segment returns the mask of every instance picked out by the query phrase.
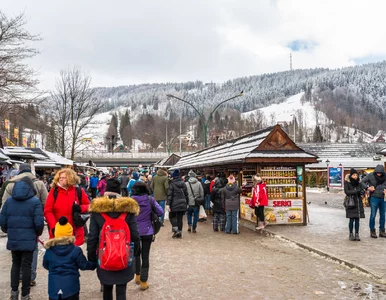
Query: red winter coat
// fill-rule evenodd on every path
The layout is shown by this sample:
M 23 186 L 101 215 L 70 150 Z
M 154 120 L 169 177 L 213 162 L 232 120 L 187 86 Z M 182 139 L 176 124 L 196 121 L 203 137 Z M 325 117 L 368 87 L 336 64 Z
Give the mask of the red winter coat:
M 48 225 L 49 229 L 50 239 L 54 237 L 52 233 L 52 228 L 54 228 L 60 217 L 65 216 L 73 227 L 74 235 L 76 239 L 74 244 L 77 246 L 81 246 L 84 242 L 84 227 L 75 227 L 73 223 L 72 212 L 72 207 L 75 200 L 80 205 L 81 209 L 81 213 L 87 213 L 89 206 L 90 202 L 87 195 L 82 188 L 82 198 L 80 204 L 77 198 L 76 187 L 71 185 L 67 190 L 59 186 L 57 186 L 58 192 L 56 202 L 54 199 L 54 188 L 51 189 L 48 195 L 44 209 L 44 216 Z
M 257 206 L 268 206 L 268 197 L 265 183 L 259 183 L 261 184 L 257 184 L 252 190 L 252 200 L 251 207 L 253 208 Z

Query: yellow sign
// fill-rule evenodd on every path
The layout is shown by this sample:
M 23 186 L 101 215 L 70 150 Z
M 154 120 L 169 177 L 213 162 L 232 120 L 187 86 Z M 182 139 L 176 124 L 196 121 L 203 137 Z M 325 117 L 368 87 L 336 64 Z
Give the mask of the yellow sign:
M 27 147 L 27 138 L 25 137 L 23 137 L 22 140 L 23 147 Z
M 14 138 L 18 139 L 19 137 L 19 131 L 18 127 L 15 127 L 14 130 Z
M 30 148 L 35 148 L 35 143 L 33 142 L 30 143 Z
M 7 119 L 5 119 L 4 122 L 5 129 L 8 130 L 9 128 L 9 120 Z
M 8 146 L 15 146 L 15 145 L 12 141 L 7 138 L 6 137 L 6 142 Z

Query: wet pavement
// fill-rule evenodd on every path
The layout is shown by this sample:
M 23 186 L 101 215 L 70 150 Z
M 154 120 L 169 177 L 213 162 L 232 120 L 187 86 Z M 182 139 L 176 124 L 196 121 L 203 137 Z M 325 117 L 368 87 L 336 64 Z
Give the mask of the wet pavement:
M 386 239 L 369 240 L 366 220 L 361 226 L 363 242 L 348 242 L 347 221 L 342 209 L 310 204 L 309 210 L 311 222 L 309 226 L 285 226 L 267 227 L 267 232 L 276 233 L 271 236 L 242 227 L 239 235 L 227 235 L 220 232 L 213 232 L 210 220 L 198 224 L 198 234 L 187 234 L 186 219 L 182 240 L 172 240 L 171 235 L 171 228 L 169 223 L 162 229 L 152 246 L 150 266 L 149 290 L 141 292 L 134 282 L 129 282 L 127 293 L 129 299 L 386 299 L 386 287 L 379 279 L 358 271 L 306 250 L 289 241 L 278 236 L 283 236 L 344 258 L 368 269 L 377 276 L 382 277 L 384 273 L 382 267 L 386 258 Z M 9 275 L 11 264 L 11 255 L 5 248 L 6 240 L 4 236 L 0 241 L 0 299 L 8 299 L 9 291 Z M 81 272 L 81 299 L 103 299 L 99 289 L 99 284 L 95 271 Z M 37 285 L 31 289 L 31 299 L 47 299 L 47 271 L 42 268 L 40 255 Z

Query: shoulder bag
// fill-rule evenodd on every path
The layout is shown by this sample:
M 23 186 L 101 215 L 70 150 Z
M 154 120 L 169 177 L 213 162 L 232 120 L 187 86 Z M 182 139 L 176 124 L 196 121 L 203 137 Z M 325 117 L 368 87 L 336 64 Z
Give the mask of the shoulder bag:
M 192 186 L 190 182 L 188 182 L 193 196 L 194 198 L 195 206 L 200 206 L 204 204 L 204 199 L 198 199 L 195 195 L 193 191 Z

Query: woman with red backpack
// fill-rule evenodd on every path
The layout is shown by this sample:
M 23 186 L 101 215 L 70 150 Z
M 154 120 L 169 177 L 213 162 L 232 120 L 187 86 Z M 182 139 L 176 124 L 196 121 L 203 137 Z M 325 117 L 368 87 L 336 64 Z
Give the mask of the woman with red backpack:
M 134 277 L 133 255 L 134 249 L 133 243 L 139 243 L 140 239 L 136 218 L 139 213 L 139 205 L 134 199 L 127 197 L 120 197 L 120 182 L 116 179 L 108 179 L 105 196 L 94 199 L 90 206 L 89 210 L 91 214 L 89 235 L 87 245 L 88 260 L 98 262 L 97 273 L 99 279 L 103 287 L 103 300 L 113 300 L 113 286 L 116 285 L 116 300 L 126 300 L 126 293 L 127 283 L 131 281 Z

